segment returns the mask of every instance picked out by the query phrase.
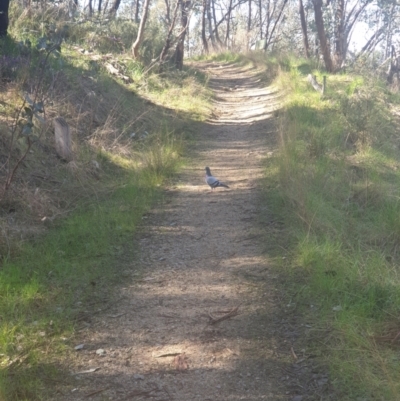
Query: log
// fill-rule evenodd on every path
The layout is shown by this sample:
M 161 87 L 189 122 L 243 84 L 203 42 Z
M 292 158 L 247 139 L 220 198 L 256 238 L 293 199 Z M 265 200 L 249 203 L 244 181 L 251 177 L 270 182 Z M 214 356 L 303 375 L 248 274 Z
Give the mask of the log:
M 57 117 L 54 119 L 55 137 L 55 146 L 57 154 L 63 159 L 69 162 L 73 159 L 72 144 L 70 130 L 69 126 L 65 120 L 61 117 Z

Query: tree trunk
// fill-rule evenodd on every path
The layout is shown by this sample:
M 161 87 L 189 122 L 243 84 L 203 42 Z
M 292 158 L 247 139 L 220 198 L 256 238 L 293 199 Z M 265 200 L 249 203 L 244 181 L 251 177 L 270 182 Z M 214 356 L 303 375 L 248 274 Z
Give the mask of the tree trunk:
M 384 58 L 388 58 L 390 55 L 390 50 L 392 47 L 393 32 L 392 25 L 394 13 L 394 4 L 391 9 L 390 13 L 388 16 L 389 22 L 387 25 L 387 33 L 385 46 L 386 46 L 385 56 L 387 56 Z
M 315 19 L 320 46 L 321 51 L 324 59 L 325 67 L 328 72 L 333 72 L 334 70 L 333 64 L 330 52 L 330 48 L 328 40 L 325 33 L 322 9 L 322 0 L 313 0 Z
M 336 10 L 335 15 L 335 27 L 334 31 L 335 41 L 335 53 L 334 57 L 335 63 L 335 69 L 340 69 L 344 60 L 345 48 L 345 43 L 344 20 L 344 0 L 337 0 Z
M 249 41 L 250 37 L 250 33 L 252 24 L 252 0 L 248 0 L 249 4 L 248 12 L 247 29 L 247 35 L 246 46 L 246 50 L 248 51 L 250 47 L 250 43 Z
M 230 33 L 230 23 L 231 19 L 232 5 L 232 0 L 230 0 L 229 5 L 229 6 L 227 14 L 227 25 L 225 41 L 225 46 L 228 47 L 228 41 Z
M 384 27 L 381 27 L 371 36 L 367 42 L 363 47 L 360 52 L 360 54 L 362 54 L 366 52 L 370 52 L 371 50 L 375 49 L 376 45 L 383 40 Z
M 141 44 L 143 40 L 145 26 L 148 15 L 150 0 L 145 0 L 143 7 L 142 16 L 141 18 L 139 27 L 137 37 L 135 41 L 132 46 L 131 51 L 134 58 L 138 58 L 139 56 L 139 49 Z
M 397 56 L 394 46 L 392 46 L 391 51 L 391 61 L 389 67 L 389 69 L 387 75 L 387 82 L 390 84 L 394 83 L 393 82 L 393 78 L 396 73 L 397 77 L 399 74 L 400 69 L 399 68 L 399 59 Z
M 138 0 L 136 0 L 135 15 L 134 19 L 135 23 L 139 23 L 139 17 L 140 5 L 140 1 Z
M 268 32 L 267 30 L 266 37 L 266 41 L 264 46 L 264 50 L 267 50 L 268 46 L 270 45 L 272 41 L 273 35 L 278 24 L 281 19 L 284 9 L 288 1 L 289 0 L 284 0 L 280 11 L 277 18 L 276 17 L 275 22 L 270 34 L 268 36 Z M 271 16 L 275 13 L 275 6 L 273 12 L 273 13 Z M 268 22 L 268 28 L 270 23 L 271 22 Z
M 88 2 L 89 14 L 90 18 L 93 14 L 93 3 L 92 5 L 93 0 L 89 0 Z
M 0 0 L 0 37 L 2 36 L 6 36 L 7 34 L 9 22 L 8 12 L 9 10 L 9 0 Z
M 215 37 L 217 42 L 222 46 L 223 44 L 219 36 L 217 20 L 216 19 L 215 5 L 214 0 L 210 0 L 212 6 L 213 16 L 214 23 L 215 29 Z
M 252 1 L 250 0 L 248 2 L 249 5 L 248 12 L 247 30 L 248 34 L 250 32 L 252 23 Z
M 269 31 L 271 18 L 270 7 L 270 0 L 267 0 L 266 7 L 266 23 L 265 36 L 264 34 L 265 39 L 264 50 L 266 50 L 267 43 L 269 35 Z
M 122 0 L 114 0 L 114 1 L 111 7 L 110 11 L 110 15 L 114 15 L 115 16 L 119 8 L 121 1 Z
M 180 36 L 178 40 L 177 46 L 175 52 L 175 65 L 177 69 L 181 70 L 183 69 L 184 47 L 185 40 L 188 24 L 188 10 L 190 6 L 191 2 L 187 1 L 180 0 L 181 10 L 181 21 L 182 31 Z
M 108 8 L 109 0 L 106 0 L 103 8 L 103 15 L 104 17 Z
M 206 12 L 208 5 L 207 6 L 208 1 L 207 0 L 203 0 L 202 20 L 201 31 L 201 37 L 204 51 L 207 55 L 209 53 L 209 49 L 206 36 Z
M 214 34 L 212 24 L 211 5 L 212 4 L 210 4 L 212 0 L 205 0 L 207 3 L 207 15 L 209 34 L 212 45 L 214 49 L 216 49 L 218 48 Z
M 170 8 L 170 5 L 169 0 L 165 0 L 166 11 L 166 15 L 165 17 L 167 22 L 170 27 L 171 25 Z
M 304 49 L 306 57 L 308 60 L 310 57 L 310 50 L 309 46 L 308 35 L 307 24 L 304 9 L 303 0 L 299 0 L 299 11 L 303 36 Z
M 172 34 L 175 28 L 176 19 L 177 17 L 177 13 L 179 6 L 179 1 L 177 1 L 173 14 L 173 18 L 170 22 L 170 26 L 168 32 L 166 41 L 159 58 L 160 62 L 163 63 L 169 50 L 171 46 L 171 42 Z M 170 14 L 169 6 L 168 4 L 168 8 L 167 13 Z M 167 19 L 170 19 L 170 15 L 168 15 Z
M 97 0 L 99 1 L 98 4 L 98 14 L 100 14 L 102 9 L 102 0 Z

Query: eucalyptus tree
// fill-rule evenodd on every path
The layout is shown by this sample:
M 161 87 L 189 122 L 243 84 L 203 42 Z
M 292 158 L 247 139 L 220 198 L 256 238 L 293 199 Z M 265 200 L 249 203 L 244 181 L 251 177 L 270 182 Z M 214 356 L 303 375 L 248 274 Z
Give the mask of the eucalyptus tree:
M 144 0 L 142 15 L 140 22 L 136 39 L 134 43 L 132 44 L 131 51 L 134 58 L 138 58 L 139 56 L 139 49 L 143 41 L 145 28 L 149 12 L 149 10 L 150 0 Z
M 305 53 L 306 58 L 310 58 L 310 47 L 308 37 L 308 33 L 306 16 L 304 7 L 303 0 L 299 0 L 299 13 L 300 19 L 303 38 L 304 51 Z
M 325 3 L 321 0 L 312 0 L 314 10 L 315 22 L 319 42 L 320 50 L 323 56 L 325 67 L 328 71 L 333 72 L 340 70 L 345 62 L 348 54 L 349 45 L 351 41 L 354 30 L 358 23 L 362 21 L 368 24 L 370 28 L 370 37 L 366 40 L 366 44 L 362 51 L 364 52 L 371 51 L 377 44 L 383 40 L 382 36 L 386 32 L 389 38 L 392 31 L 389 27 L 396 10 L 398 11 L 399 5 L 396 0 L 327 0 Z M 376 19 L 377 15 L 381 19 L 381 23 Z M 390 45 L 386 47 L 390 50 Z
M 265 52 L 274 40 L 276 31 L 278 25 L 281 21 L 284 11 L 288 3 L 288 0 L 274 1 L 266 0 L 265 31 L 265 40 L 263 48 Z

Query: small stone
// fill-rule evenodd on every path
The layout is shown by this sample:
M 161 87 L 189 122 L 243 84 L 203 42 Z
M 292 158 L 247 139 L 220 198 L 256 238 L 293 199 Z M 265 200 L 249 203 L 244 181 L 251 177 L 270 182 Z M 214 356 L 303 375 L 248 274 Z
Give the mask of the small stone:
M 74 347 L 74 349 L 78 351 L 78 350 L 82 350 L 84 348 L 84 344 L 80 344 Z
M 143 380 L 146 378 L 142 375 L 138 374 L 134 374 L 133 377 L 134 379 L 139 380 Z
M 301 401 L 303 400 L 303 396 L 301 395 L 297 395 L 293 397 L 292 400 L 293 401 Z
M 104 356 L 106 352 L 105 351 L 104 349 L 97 349 L 96 352 L 96 354 L 100 356 Z

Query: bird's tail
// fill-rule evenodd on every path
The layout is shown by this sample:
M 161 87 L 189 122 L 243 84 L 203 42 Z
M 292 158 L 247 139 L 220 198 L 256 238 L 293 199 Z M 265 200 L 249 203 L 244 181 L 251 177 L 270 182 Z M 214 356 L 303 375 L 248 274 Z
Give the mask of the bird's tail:
M 229 189 L 230 187 L 227 185 L 223 183 L 219 182 L 219 186 L 224 187 Z

